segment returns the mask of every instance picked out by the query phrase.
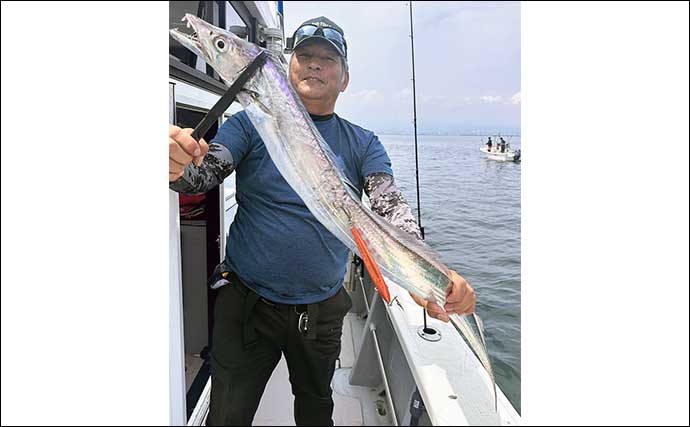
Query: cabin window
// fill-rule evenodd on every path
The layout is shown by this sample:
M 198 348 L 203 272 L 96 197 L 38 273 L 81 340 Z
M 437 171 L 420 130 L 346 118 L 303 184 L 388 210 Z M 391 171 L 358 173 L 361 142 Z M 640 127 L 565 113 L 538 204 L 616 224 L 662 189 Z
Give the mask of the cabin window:
M 226 28 L 232 30 L 232 27 L 237 27 L 239 28 L 244 27 L 244 31 L 247 35 L 243 37 L 247 40 L 250 38 L 248 36 L 249 32 L 247 24 L 237 12 L 232 5 L 228 3 L 228 7 L 225 8 L 225 18 Z M 242 36 L 242 34 L 237 34 L 240 32 L 232 31 L 239 36 Z

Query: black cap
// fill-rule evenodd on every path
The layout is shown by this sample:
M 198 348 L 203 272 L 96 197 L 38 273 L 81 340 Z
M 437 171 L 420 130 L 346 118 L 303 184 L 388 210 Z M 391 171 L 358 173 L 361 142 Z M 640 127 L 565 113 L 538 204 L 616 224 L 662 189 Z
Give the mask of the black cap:
M 338 53 L 344 60 L 347 60 L 347 45 L 342 28 L 324 16 L 310 19 L 302 23 L 297 29 L 293 35 L 293 37 L 288 40 L 288 45 L 289 49 L 294 51 L 298 46 L 309 40 L 323 40 L 329 43 Z M 329 37 L 320 31 L 310 35 L 304 35 L 300 37 L 296 37 L 299 30 L 303 27 L 308 25 L 312 25 L 324 29 L 331 29 L 340 34 L 342 40 L 338 40 L 338 37 Z M 295 43 L 295 39 L 298 38 L 296 45 Z

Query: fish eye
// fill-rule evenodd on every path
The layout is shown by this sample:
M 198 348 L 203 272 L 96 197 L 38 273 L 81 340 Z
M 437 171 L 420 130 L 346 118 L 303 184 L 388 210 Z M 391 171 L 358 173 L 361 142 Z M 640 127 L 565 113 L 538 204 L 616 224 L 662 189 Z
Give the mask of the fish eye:
M 214 43 L 216 48 L 220 51 L 223 52 L 227 50 L 228 45 L 226 41 L 221 38 L 217 38 Z

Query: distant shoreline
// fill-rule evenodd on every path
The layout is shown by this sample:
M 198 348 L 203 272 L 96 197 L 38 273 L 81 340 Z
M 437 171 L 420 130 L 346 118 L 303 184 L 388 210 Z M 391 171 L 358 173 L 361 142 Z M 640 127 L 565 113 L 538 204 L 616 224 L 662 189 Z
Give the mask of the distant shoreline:
M 418 132 L 417 136 L 459 136 L 482 137 L 495 136 L 499 135 L 505 137 L 521 137 L 521 134 L 507 133 L 498 132 L 490 133 L 446 133 Z M 373 131 L 378 135 L 405 136 L 413 136 L 413 133 L 401 132 L 379 131 Z

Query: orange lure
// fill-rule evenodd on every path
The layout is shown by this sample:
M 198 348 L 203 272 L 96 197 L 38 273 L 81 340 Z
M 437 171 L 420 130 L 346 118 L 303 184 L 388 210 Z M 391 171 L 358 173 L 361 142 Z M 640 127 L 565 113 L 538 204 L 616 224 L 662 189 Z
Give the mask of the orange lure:
M 390 303 L 390 295 L 389 290 L 384 281 L 383 277 L 367 247 L 358 229 L 354 226 L 352 226 L 351 230 L 361 254 L 365 265 L 379 293 L 386 303 Z

